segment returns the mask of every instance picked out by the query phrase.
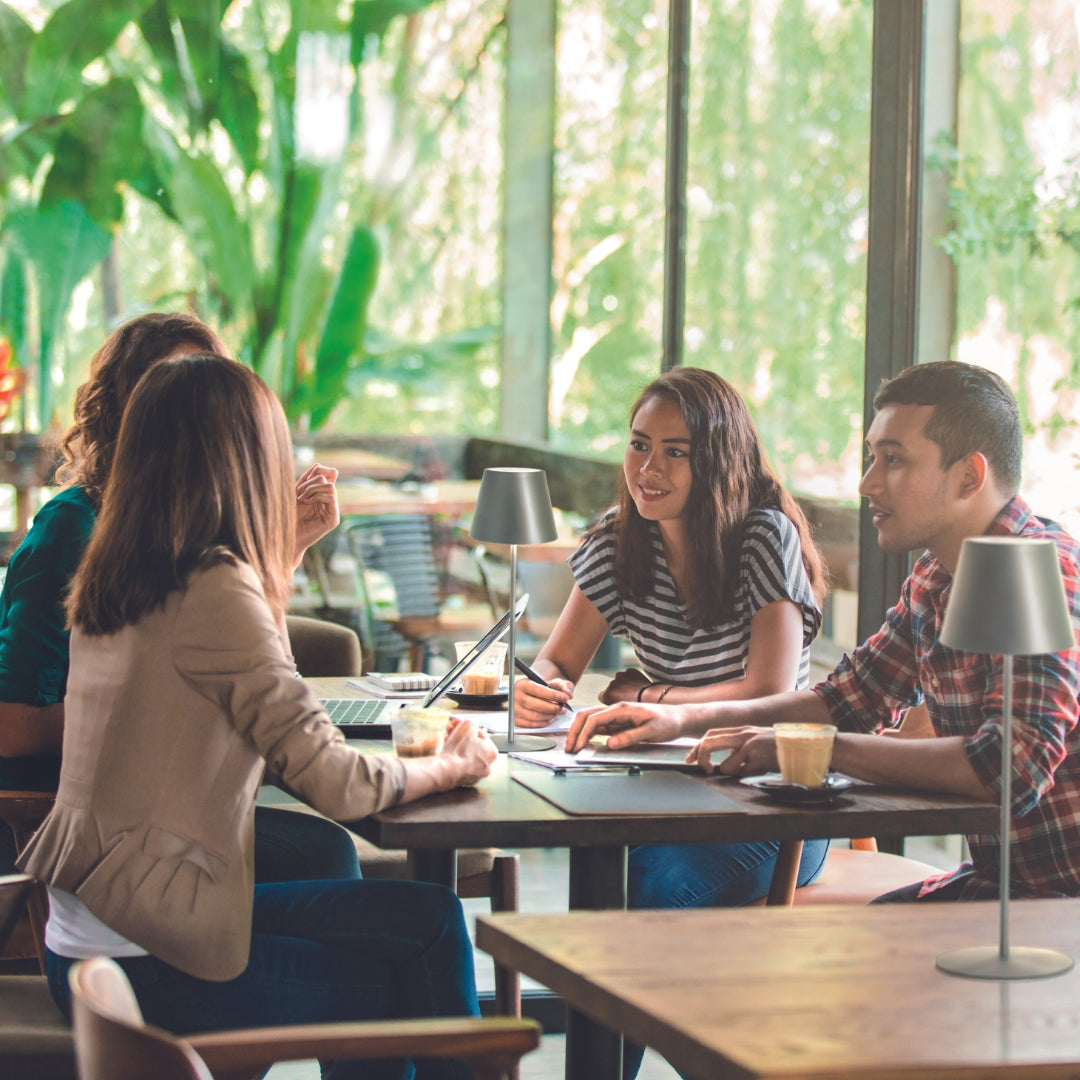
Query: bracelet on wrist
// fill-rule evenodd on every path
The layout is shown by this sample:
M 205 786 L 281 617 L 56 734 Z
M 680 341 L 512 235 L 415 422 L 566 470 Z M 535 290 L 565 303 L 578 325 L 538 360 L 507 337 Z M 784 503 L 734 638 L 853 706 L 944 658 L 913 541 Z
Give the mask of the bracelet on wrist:
M 636 699 L 639 704 L 643 701 L 643 695 L 646 689 L 656 684 L 650 682 L 645 682 L 639 689 Z
M 663 689 L 658 696 L 655 703 L 659 705 L 673 688 L 673 684 L 668 684 Z

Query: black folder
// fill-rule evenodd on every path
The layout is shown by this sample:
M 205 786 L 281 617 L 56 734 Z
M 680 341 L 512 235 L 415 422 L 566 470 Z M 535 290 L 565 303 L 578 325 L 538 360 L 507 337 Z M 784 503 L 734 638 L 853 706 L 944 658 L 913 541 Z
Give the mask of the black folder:
M 524 773 L 515 772 L 512 779 L 570 815 L 659 815 L 680 815 L 700 813 L 746 813 L 745 806 L 725 795 L 714 782 L 704 782 L 679 772 L 655 770 L 590 771 L 586 769 L 563 773 L 537 770 Z

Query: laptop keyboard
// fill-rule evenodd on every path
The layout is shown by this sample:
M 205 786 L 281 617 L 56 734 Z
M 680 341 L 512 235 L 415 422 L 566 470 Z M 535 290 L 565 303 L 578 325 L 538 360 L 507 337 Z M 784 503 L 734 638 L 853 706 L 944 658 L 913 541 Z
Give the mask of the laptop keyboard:
M 374 738 L 389 737 L 390 728 L 386 701 L 377 699 L 345 698 L 343 699 L 321 699 L 321 703 L 328 713 L 331 720 L 347 737 Z

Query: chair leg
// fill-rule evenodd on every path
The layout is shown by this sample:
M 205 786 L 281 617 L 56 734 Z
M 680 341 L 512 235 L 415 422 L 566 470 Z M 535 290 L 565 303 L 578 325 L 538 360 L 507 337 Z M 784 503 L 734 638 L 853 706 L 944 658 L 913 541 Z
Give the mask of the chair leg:
M 27 902 L 27 907 L 33 939 L 41 974 L 46 974 L 45 940 L 45 928 L 48 918 L 48 901 L 45 887 L 42 883 L 38 882 L 30 893 Z
M 495 856 L 492 872 L 491 909 L 493 913 L 518 911 L 520 904 L 520 860 L 516 853 L 500 852 Z M 517 971 L 495 964 L 495 1005 L 497 1015 L 521 1018 L 521 1007 L 520 975 Z

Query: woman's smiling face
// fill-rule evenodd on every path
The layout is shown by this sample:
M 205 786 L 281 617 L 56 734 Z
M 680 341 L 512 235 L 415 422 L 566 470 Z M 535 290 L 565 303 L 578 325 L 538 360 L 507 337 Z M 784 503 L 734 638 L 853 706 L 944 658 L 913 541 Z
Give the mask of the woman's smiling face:
M 652 397 L 645 401 L 632 418 L 629 443 L 625 452 L 623 468 L 628 489 L 638 511 L 646 520 L 663 521 L 682 518 L 692 487 L 690 431 L 677 404 L 662 397 Z

